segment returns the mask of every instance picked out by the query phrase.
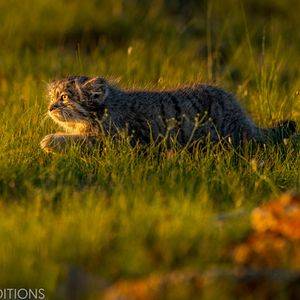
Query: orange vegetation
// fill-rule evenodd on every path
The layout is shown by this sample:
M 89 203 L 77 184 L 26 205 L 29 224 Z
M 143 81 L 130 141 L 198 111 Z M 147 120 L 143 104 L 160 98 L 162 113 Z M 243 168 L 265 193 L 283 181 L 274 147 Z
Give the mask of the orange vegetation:
M 278 199 L 256 208 L 252 211 L 250 216 L 252 231 L 241 244 L 234 246 L 233 259 L 239 266 L 226 269 L 213 269 L 198 271 L 179 270 L 168 274 L 151 274 L 147 277 L 134 280 L 126 280 L 118 281 L 103 292 L 101 299 L 109 300 L 116 299 L 143 300 L 172 299 L 202 299 L 205 295 L 209 298 L 210 293 L 214 291 L 214 286 L 220 284 L 226 287 L 226 292 L 235 299 L 241 299 L 245 294 L 254 296 L 250 299 L 265 299 L 270 298 L 279 291 L 286 291 L 285 299 L 299 299 L 300 291 L 299 285 L 300 279 L 300 237 L 300 195 L 286 194 Z
M 285 194 L 277 200 L 273 201 L 254 209 L 251 214 L 251 224 L 254 231 L 249 235 L 246 241 L 235 248 L 234 255 L 236 262 L 245 265 L 264 267 L 287 267 L 300 268 L 300 195 Z

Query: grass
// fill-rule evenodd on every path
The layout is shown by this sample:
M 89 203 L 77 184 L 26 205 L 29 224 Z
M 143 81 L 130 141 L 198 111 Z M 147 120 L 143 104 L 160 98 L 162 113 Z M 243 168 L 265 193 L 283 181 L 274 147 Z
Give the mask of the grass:
M 214 83 L 234 93 L 261 126 L 267 126 L 280 119 L 289 118 L 299 123 L 299 96 L 295 94 L 299 87 L 299 33 L 298 2 L 266 1 L 240 1 L 230 0 L 220 5 L 215 1 L 201 2 L 189 1 L 180 14 L 176 5 L 168 7 L 161 1 L 132 1 L 132 5 L 119 0 L 109 3 L 102 1 L 21 1 L 0 1 L 1 18 L 0 37 L 2 44 L 0 51 L 0 241 L 0 288 L 44 288 L 47 297 L 55 299 L 57 287 L 66 281 L 66 266 L 75 266 L 112 282 L 119 280 L 145 277 L 154 272 L 163 273 L 184 269 L 205 270 L 212 266 L 233 268 L 235 264 L 225 250 L 231 242 L 241 242 L 251 227 L 247 214 L 220 227 L 216 216 L 220 213 L 253 208 L 289 190 L 299 189 L 300 152 L 298 143 L 292 140 L 278 146 L 238 149 L 217 149 L 210 144 L 205 153 L 197 148 L 191 155 L 188 151 L 160 152 L 154 144 L 148 150 L 148 155 L 141 155 L 138 148 L 131 149 L 126 140 L 115 143 L 108 142 L 103 154 L 95 153 L 88 155 L 75 148 L 70 149 L 67 155 L 55 155 L 44 153 L 38 144 L 45 135 L 61 130 L 50 120 L 43 117 L 47 107 L 45 96 L 45 81 L 70 75 L 100 75 L 124 89 L 157 89 L 201 81 Z M 204 299 L 215 299 L 221 294 L 230 299 L 223 286 L 216 286 L 215 293 L 211 292 Z

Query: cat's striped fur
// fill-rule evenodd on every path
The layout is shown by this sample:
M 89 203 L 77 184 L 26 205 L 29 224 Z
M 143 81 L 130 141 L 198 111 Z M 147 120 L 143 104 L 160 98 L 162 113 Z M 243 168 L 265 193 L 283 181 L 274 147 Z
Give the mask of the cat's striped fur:
M 234 96 L 215 86 L 200 84 L 170 90 L 154 92 L 148 91 L 122 91 L 108 85 L 105 79 L 97 77 L 73 76 L 52 82 L 49 86 L 49 97 L 51 101 L 48 108 L 50 116 L 65 129 L 66 133 L 47 135 L 41 142 L 41 147 L 47 151 L 54 151 L 58 147 L 64 148 L 69 139 L 79 143 L 86 143 L 92 146 L 97 138 L 109 132 L 113 136 L 117 137 L 125 129 L 131 137 L 132 147 L 138 142 L 146 146 L 152 140 L 159 140 L 168 135 L 168 145 L 172 139 L 184 146 L 202 139 L 204 143 L 208 135 L 212 142 L 217 143 L 221 140 L 229 139 L 235 148 L 246 140 L 255 140 L 262 143 L 279 142 L 295 130 L 296 124 L 292 121 L 284 121 L 276 126 L 268 128 L 259 128 L 244 111 Z

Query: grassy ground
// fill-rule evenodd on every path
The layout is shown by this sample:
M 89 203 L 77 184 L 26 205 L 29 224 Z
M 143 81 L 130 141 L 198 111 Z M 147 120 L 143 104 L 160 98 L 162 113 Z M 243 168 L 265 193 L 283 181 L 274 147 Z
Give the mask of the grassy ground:
M 165 274 L 172 271 L 185 269 L 204 270 L 213 266 L 232 268 L 236 266 L 225 250 L 228 245 L 242 240 L 250 228 L 248 214 L 221 226 L 216 218 L 217 213 L 253 208 L 289 190 L 299 189 L 300 148 L 296 141 L 291 140 L 280 146 L 254 149 L 250 146 L 240 151 L 216 149 L 210 145 L 205 154 L 198 150 L 191 154 L 177 150 L 171 153 L 159 152 L 155 146 L 151 147 L 148 155 L 142 157 L 137 149 L 131 149 L 125 140 L 115 144 L 108 142 L 105 153 L 81 154 L 78 149 L 70 149 L 68 155 L 53 155 L 45 153 L 40 149 L 39 142 L 45 135 L 60 130 L 51 120 L 43 118 L 47 107 L 45 96 L 45 82 L 69 75 L 100 75 L 119 85 L 123 89 L 156 89 L 200 81 L 214 83 L 235 94 L 260 125 L 267 126 L 282 118 L 294 119 L 300 125 L 298 88 L 300 81 L 298 54 L 300 50 L 299 15 L 299 1 L 235 1 L 189 1 L 180 8 L 181 1 L 110 1 L 26 1 L 0 1 L 1 18 L 0 23 L 0 215 L 0 288 L 44 288 L 48 299 L 63 297 L 57 294 L 57 287 L 66 281 L 66 266 L 76 266 L 111 282 L 120 280 L 145 277 L 154 272 Z M 231 299 L 224 287 L 217 285 L 205 299 L 218 299 L 220 294 Z M 291 263 L 284 267 L 294 267 Z

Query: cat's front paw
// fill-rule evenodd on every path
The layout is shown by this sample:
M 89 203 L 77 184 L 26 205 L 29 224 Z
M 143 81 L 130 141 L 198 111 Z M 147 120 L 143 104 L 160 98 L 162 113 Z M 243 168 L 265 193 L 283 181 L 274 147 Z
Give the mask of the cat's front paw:
M 62 137 L 54 135 L 55 134 L 48 134 L 50 135 L 46 135 L 40 143 L 42 149 L 47 152 L 55 153 L 58 149 L 59 148 L 63 148 L 65 143 L 64 139 Z
M 48 134 L 50 135 L 46 135 L 40 143 L 42 149 L 47 152 L 55 152 L 53 151 L 54 147 L 53 138 L 53 134 Z

